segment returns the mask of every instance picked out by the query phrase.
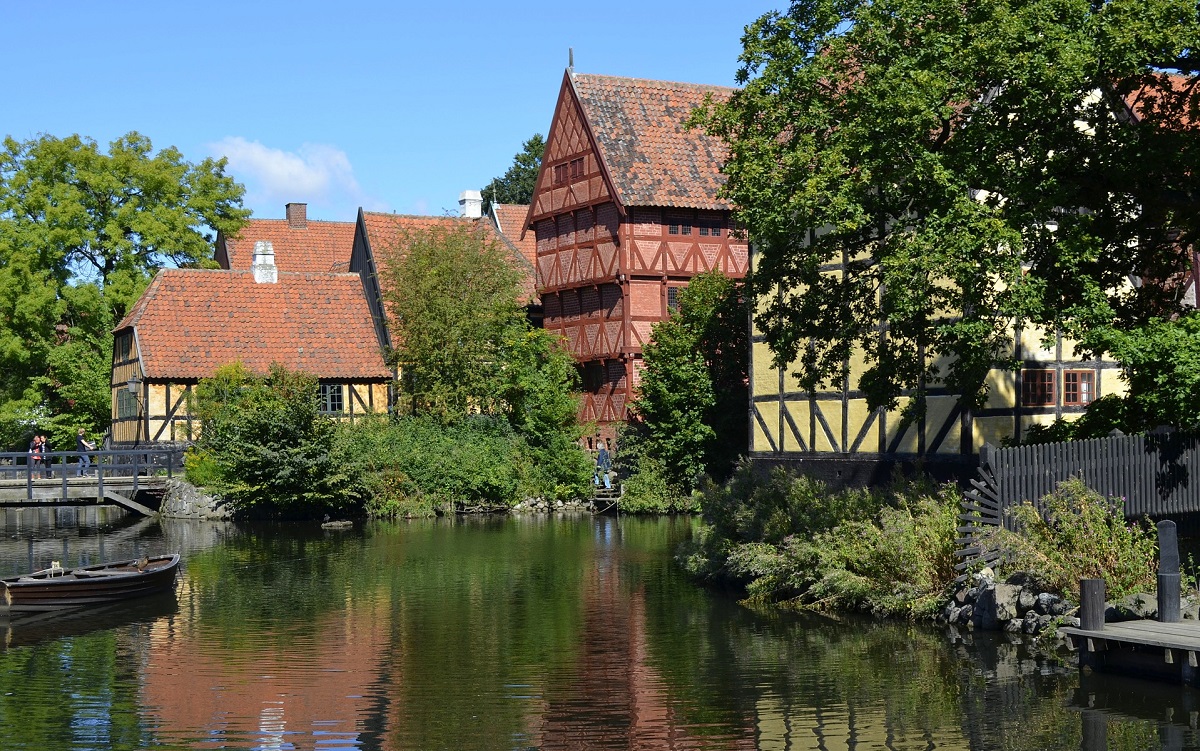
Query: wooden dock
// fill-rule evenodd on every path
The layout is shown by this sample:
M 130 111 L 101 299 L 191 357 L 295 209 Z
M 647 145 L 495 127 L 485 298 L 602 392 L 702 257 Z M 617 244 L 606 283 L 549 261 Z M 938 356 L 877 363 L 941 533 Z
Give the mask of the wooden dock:
M 1200 688 L 1200 621 L 1184 621 L 1171 623 L 1149 620 L 1139 620 L 1117 623 L 1105 623 L 1100 631 L 1074 627 L 1061 627 L 1060 632 L 1070 638 L 1078 650 L 1080 666 L 1103 672 L 1181 683 Z

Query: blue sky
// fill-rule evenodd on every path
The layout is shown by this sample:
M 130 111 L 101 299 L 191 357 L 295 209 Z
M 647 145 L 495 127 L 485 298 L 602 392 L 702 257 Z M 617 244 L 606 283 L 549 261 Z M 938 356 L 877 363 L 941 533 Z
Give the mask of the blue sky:
M 104 144 L 131 130 L 150 137 L 156 150 L 173 144 L 193 163 L 209 156 L 228 156 L 230 173 L 247 188 L 246 204 L 259 218 L 282 218 L 286 201 L 307 202 L 309 218 L 352 221 L 358 208 L 424 214 L 455 212 L 460 191 L 479 188 L 508 168 L 525 138 L 546 132 L 571 47 L 578 72 L 726 85 L 733 83 L 744 25 L 785 2 L 742 0 L 657 3 L 613 0 L 604 3 L 404 2 L 51 2 L 5 2 L 6 58 L 13 63 L 0 109 L 0 132 L 22 141 L 43 133 L 62 137 L 76 132 Z

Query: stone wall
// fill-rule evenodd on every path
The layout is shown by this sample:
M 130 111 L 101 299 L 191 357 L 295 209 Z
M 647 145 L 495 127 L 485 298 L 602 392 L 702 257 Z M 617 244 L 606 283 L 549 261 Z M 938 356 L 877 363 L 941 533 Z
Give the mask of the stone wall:
M 233 518 L 232 511 L 221 498 L 206 493 L 181 478 L 174 478 L 168 481 L 167 489 L 162 501 L 160 512 L 164 517 L 200 520 L 229 520 Z

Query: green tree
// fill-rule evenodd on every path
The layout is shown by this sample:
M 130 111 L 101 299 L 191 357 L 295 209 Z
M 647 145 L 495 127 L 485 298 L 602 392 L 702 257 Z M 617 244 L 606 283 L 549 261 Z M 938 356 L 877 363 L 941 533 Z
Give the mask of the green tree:
M 665 472 L 667 483 L 680 493 L 694 488 L 694 478 L 706 473 L 724 477 L 747 447 L 747 400 L 746 367 L 748 352 L 746 325 L 748 314 L 742 285 L 717 272 L 698 275 L 680 294 L 678 312 L 652 328 L 652 340 L 643 350 L 644 367 L 636 401 L 631 405 L 634 421 L 631 434 L 627 434 L 621 450 L 651 458 Z
M 1014 321 L 1059 329 L 1082 343 L 1083 355 L 1105 352 L 1113 331 L 1134 331 L 1153 317 L 1168 317 L 1179 308 L 1180 289 L 1169 283 L 1183 268 L 1200 219 L 1195 202 L 1200 174 L 1196 80 L 1200 19 L 1195 3 L 1178 0 L 985 0 L 966 4 L 935 0 L 797 0 L 783 13 L 768 13 L 746 29 L 738 92 L 698 113 L 694 121 L 729 144 L 726 191 L 758 251 L 753 289 L 761 302 L 755 317 L 780 366 L 795 362 L 803 388 L 840 384 L 851 351 L 863 352 L 867 366 L 859 384 L 872 406 L 895 406 L 904 389 L 942 384 L 978 403 L 989 368 L 1011 356 L 1009 327 Z
M 192 407 L 202 426 L 200 438 L 187 458 L 189 479 L 222 495 L 237 511 L 256 516 L 318 517 L 324 512 L 355 505 L 354 486 L 334 453 L 335 425 L 331 419 L 319 414 L 317 378 L 273 365 L 267 377 L 254 376 L 239 362 L 218 368 L 213 377 L 198 382 Z
M 503 175 L 495 178 L 482 189 L 483 209 L 486 214 L 493 203 L 526 205 L 531 202 L 545 149 L 545 140 L 541 134 L 535 134 L 524 143 L 521 151 L 515 155 L 513 163 Z
M 22 143 L 6 137 L 0 149 L 0 440 L 10 444 L 34 422 L 51 429 L 61 447 L 76 426 L 102 431 L 108 424 L 112 331 L 159 267 L 202 265 L 209 260 L 215 231 L 237 232 L 250 214 L 241 207 L 243 188 L 224 173 L 225 161 L 207 159 L 198 164 L 187 163 L 174 147 L 153 154 L 149 139 L 132 132 L 112 142 L 104 154 L 94 141 L 76 135 L 60 139 L 46 134 Z
M 504 248 L 481 228 L 464 222 L 404 233 L 393 247 L 382 249 L 387 278 L 382 286 L 394 327 L 395 357 L 401 371 L 401 406 L 408 406 L 416 413 L 428 413 L 449 421 L 475 411 L 493 415 L 504 410 L 499 396 L 503 390 L 504 342 L 526 326 L 520 303 L 521 277 Z

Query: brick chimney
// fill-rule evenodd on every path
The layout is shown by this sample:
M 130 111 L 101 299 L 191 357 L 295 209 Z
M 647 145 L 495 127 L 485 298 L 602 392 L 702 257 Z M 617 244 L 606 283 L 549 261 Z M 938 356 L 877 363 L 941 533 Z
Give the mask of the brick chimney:
M 482 217 L 482 197 L 480 191 L 474 190 L 466 190 L 461 193 L 459 198 L 460 212 L 461 216 L 465 218 L 477 219 Z
M 288 225 L 290 229 L 305 229 L 307 225 L 306 211 L 307 207 L 307 203 L 287 203 L 285 208 Z
M 252 271 L 256 283 L 278 283 L 278 271 L 275 264 L 273 246 L 270 241 L 256 241 L 254 247 Z

